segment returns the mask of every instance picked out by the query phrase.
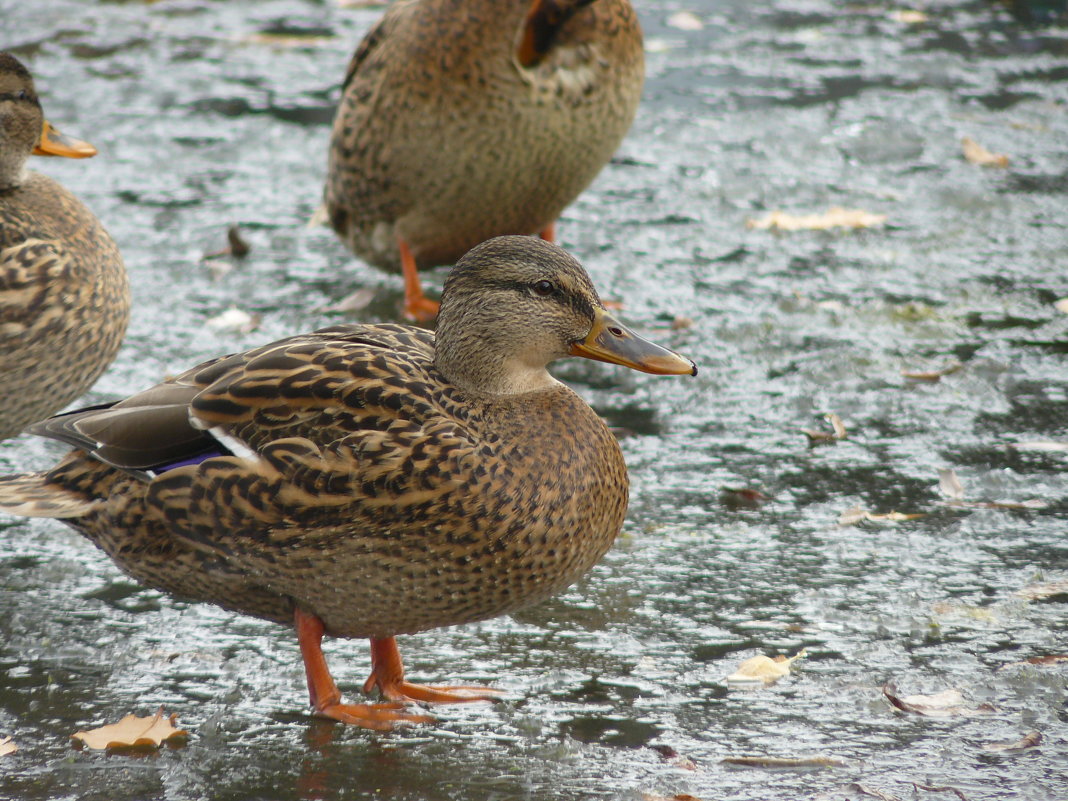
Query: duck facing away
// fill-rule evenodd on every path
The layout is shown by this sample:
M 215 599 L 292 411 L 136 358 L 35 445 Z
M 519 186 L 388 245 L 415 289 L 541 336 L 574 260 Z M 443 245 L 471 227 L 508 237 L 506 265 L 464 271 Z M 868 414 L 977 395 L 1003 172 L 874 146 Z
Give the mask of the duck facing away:
M 72 194 L 49 177 L 24 169 L 30 153 L 80 158 L 96 154 L 91 145 L 62 135 L 45 121 L 29 71 L 12 55 L 0 52 L 0 440 L 17 434 L 29 424 L 56 412 L 88 390 L 113 359 L 123 339 L 129 317 L 130 301 L 125 269 L 118 248 L 94 215 Z
M 348 66 L 329 151 L 324 203 L 330 224 L 355 255 L 380 268 L 404 273 L 406 314 L 416 319 L 433 318 L 438 306 L 422 294 L 416 270 L 453 263 L 476 244 L 498 235 L 539 233 L 551 241 L 555 219 L 594 179 L 620 144 L 635 115 L 645 74 L 641 30 L 629 0 L 398 0 L 361 42 Z
M 564 251 L 534 237 L 491 239 L 463 257 L 445 281 L 437 334 L 403 324 L 336 326 L 211 361 L 114 405 L 61 415 L 31 427 L 32 432 L 69 442 L 76 447 L 51 471 L 0 478 L 0 509 L 16 514 L 59 518 L 87 536 L 135 580 L 177 596 L 296 626 L 313 708 L 321 716 L 374 728 L 428 718 L 399 711 L 405 701 L 444 702 L 491 699 L 495 692 L 483 688 L 422 686 L 406 682 L 394 636 L 498 616 L 544 599 L 576 581 L 603 556 L 622 527 L 629 485 L 620 447 L 601 419 L 578 395 L 549 375 L 546 364 L 572 354 L 660 374 L 696 374 L 693 362 L 637 336 L 608 315 L 584 269 Z M 319 648 L 323 634 L 371 640 L 372 672 L 364 691 L 380 690 L 387 703 L 343 704 Z

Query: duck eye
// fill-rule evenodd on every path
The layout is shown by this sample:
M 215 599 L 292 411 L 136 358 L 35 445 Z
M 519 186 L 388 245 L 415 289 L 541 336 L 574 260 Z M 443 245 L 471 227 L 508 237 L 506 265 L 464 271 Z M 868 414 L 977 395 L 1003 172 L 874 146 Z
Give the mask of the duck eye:
M 548 280 L 542 280 L 537 282 L 533 285 L 533 289 L 536 294 L 543 297 L 549 296 L 554 292 L 555 288 L 554 284 Z

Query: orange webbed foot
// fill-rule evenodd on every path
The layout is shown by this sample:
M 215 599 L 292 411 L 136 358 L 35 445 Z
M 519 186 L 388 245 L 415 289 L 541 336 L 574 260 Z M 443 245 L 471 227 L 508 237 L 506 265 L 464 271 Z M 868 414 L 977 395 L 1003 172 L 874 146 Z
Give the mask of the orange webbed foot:
M 428 298 L 420 291 L 419 295 L 415 297 L 411 297 L 406 294 L 403 310 L 404 317 L 411 321 L 422 323 L 429 323 L 435 320 L 438 314 L 439 307 L 439 303 Z
M 404 669 L 394 637 L 371 639 L 372 671 L 363 688 L 364 694 L 371 694 L 376 688 L 387 699 L 398 702 L 411 701 L 437 704 L 460 703 L 500 700 L 506 693 L 486 687 L 466 685 L 446 686 L 429 686 L 409 682 L 404 679 Z
M 434 717 L 427 715 L 411 714 L 399 711 L 405 707 L 399 703 L 365 704 L 331 703 L 315 709 L 313 715 L 331 719 L 344 723 L 378 731 L 390 731 L 399 723 L 410 723 L 417 724 L 434 722 Z

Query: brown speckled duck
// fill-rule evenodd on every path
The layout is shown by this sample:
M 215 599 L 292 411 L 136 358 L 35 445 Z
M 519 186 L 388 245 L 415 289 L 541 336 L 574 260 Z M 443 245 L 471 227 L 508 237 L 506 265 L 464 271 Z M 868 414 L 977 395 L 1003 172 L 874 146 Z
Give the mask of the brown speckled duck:
M 573 354 L 659 374 L 695 374 L 692 362 L 635 335 L 608 314 L 583 268 L 560 248 L 532 237 L 513 236 L 484 242 L 461 259 L 444 285 L 437 334 L 405 325 L 338 325 L 211 361 L 114 405 L 54 417 L 30 429 L 77 447 L 50 472 L 0 478 L 0 509 L 17 514 L 58 518 L 81 531 L 137 581 L 178 596 L 295 626 L 316 714 L 377 729 L 427 718 L 399 711 L 406 700 L 440 703 L 493 698 L 493 690 L 468 687 L 428 687 L 406 682 L 394 636 L 498 616 L 544 599 L 574 582 L 600 560 L 622 527 L 629 485 L 620 447 L 601 419 L 581 398 L 545 371 L 551 361 Z M 323 634 L 371 640 L 372 672 L 364 691 L 380 690 L 387 703 L 343 704 L 319 648 Z
M 12 55 L 0 52 L 0 440 L 17 434 L 28 424 L 53 414 L 87 390 L 114 358 L 123 338 L 129 317 L 130 302 L 125 269 L 118 248 L 94 216 L 73 194 L 49 177 L 24 169 L 30 153 L 81 158 L 96 154 L 91 145 L 62 135 L 44 120 L 30 72 Z
M 416 270 L 452 263 L 477 243 L 498 235 L 539 233 L 551 241 L 554 221 L 600 171 L 620 143 L 634 118 L 645 76 L 641 30 L 629 0 L 397 0 L 359 45 L 348 67 L 330 146 L 325 202 L 329 222 L 350 249 L 370 264 L 405 275 L 405 313 L 418 320 L 433 318 L 438 306 L 423 295 Z

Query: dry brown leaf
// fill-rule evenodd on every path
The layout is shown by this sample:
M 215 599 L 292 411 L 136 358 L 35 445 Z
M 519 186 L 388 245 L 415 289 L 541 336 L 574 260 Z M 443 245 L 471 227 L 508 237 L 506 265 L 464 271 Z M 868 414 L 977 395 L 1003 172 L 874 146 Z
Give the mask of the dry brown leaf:
M 853 507 L 840 514 L 837 525 L 844 527 L 855 525 L 863 521 L 882 522 L 889 522 L 893 523 L 907 521 L 925 517 L 926 513 L 903 513 L 895 511 L 884 513 L 876 513 L 857 507 Z
M 138 717 L 132 714 L 126 716 L 117 723 L 104 726 L 93 730 L 76 732 L 71 737 L 90 748 L 100 750 L 109 749 L 158 747 L 168 740 L 187 737 L 189 732 L 176 728 L 177 715 L 173 714 L 165 719 L 162 706 L 154 716 Z
M 867 228 L 883 224 L 888 216 L 881 214 L 875 214 L 859 209 L 848 209 L 840 207 L 832 207 L 822 214 L 794 215 L 780 211 L 775 211 L 758 220 L 751 219 L 746 222 L 747 228 L 761 230 L 771 229 L 783 231 L 814 230 L 827 230 L 833 228 Z
M 11 737 L 0 737 L 0 757 L 8 755 L 17 751 L 17 745 L 13 742 Z
M 668 796 L 651 793 L 643 793 L 642 796 L 643 801 L 702 801 L 698 797 L 688 794 L 679 794 Z
M 937 382 L 943 377 L 957 372 L 963 368 L 962 363 L 954 361 L 948 365 L 938 370 L 930 371 L 912 371 L 902 370 L 901 375 L 906 378 L 919 381 Z
M 815 756 L 813 757 L 791 758 L 763 757 L 727 757 L 721 760 L 722 763 L 752 767 L 775 768 L 824 767 L 843 767 L 849 764 L 841 760 L 823 756 Z
M 809 440 L 810 445 L 824 444 L 838 441 L 848 439 L 848 432 L 841 419 L 836 413 L 830 412 L 823 417 L 831 424 L 832 430 L 831 432 L 817 430 L 805 429 L 800 430 Z
M 736 671 L 725 679 L 729 685 L 744 686 L 752 686 L 769 685 L 790 674 L 791 666 L 793 662 L 806 656 L 806 651 L 803 649 L 791 658 L 781 655 L 771 658 L 761 655 L 747 659 L 740 663 Z
M 722 486 L 720 490 L 720 502 L 731 509 L 754 509 L 771 500 L 769 496 L 758 490 L 750 488 L 739 488 Z
M 939 469 L 939 489 L 947 498 L 949 504 L 956 507 L 1010 510 L 1036 510 L 1046 508 L 1049 504 L 1045 501 L 1038 499 L 1031 499 L 1019 502 L 1001 501 L 964 501 L 964 489 L 954 470 L 950 469 Z
M 1008 156 L 1003 154 L 995 154 L 988 150 L 970 137 L 964 137 L 961 142 L 963 154 L 966 160 L 973 164 L 988 167 L 1006 168 L 1010 165 Z
M 962 694 L 957 689 L 948 689 L 933 695 L 914 695 L 903 697 L 896 695 L 896 688 L 889 682 L 882 689 L 884 694 L 893 706 L 903 711 L 929 717 L 969 717 L 993 713 L 995 708 L 988 704 L 981 704 L 977 707 L 964 707 Z
M 982 750 L 990 752 L 1007 753 L 1022 751 L 1037 746 L 1042 740 L 1042 736 L 1040 732 L 1036 731 L 1032 731 L 1017 741 L 1010 743 L 991 743 L 983 745 Z
M 1011 444 L 1011 447 L 1017 450 L 1035 452 L 1068 452 L 1068 442 L 1063 441 L 1041 440 L 1025 441 Z
M 1055 596 L 1068 595 L 1068 580 L 1059 580 L 1055 581 L 1031 584 L 1022 588 L 1015 593 L 1018 596 L 1030 601 L 1047 599 Z
M 956 788 L 949 786 L 936 786 L 920 784 L 915 782 L 911 782 L 916 789 L 931 792 L 951 792 L 958 796 L 963 801 L 968 801 L 967 797 L 963 792 Z
M 896 797 L 885 793 L 879 790 L 854 782 L 846 786 L 847 789 L 852 789 L 864 795 L 868 795 L 879 799 L 882 801 L 899 801 Z
M 928 15 L 922 11 L 909 9 L 896 10 L 890 13 L 891 20 L 905 24 L 921 24 L 928 21 Z
M 1068 655 L 1045 655 L 1047 656 L 1031 657 L 1024 661 L 1025 663 L 1039 665 L 1046 665 L 1059 664 L 1064 662 L 1068 662 Z

